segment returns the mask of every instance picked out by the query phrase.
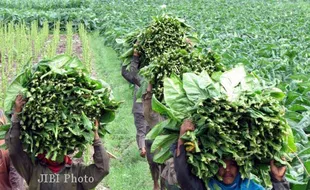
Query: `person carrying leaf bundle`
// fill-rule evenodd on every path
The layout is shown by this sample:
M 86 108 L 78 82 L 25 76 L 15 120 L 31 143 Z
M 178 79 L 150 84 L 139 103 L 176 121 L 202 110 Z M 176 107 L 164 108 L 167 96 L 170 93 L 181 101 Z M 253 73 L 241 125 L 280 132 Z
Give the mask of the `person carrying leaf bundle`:
M 139 68 L 139 56 L 137 51 L 134 51 L 134 54 L 131 61 L 130 67 L 128 70 L 126 65 L 122 67 L 122 76 L 129 82 L 134 85 L 134 92 L 133 103 L 132 112 L 134 116 L 134 122 L 137 130 L 136 137 L 137 144 L 140 151 L 140 156 L 145 158 L 146 152 L 145 138 L 146 132 L 149 128 L 149 127 L 143 115 L 143 106 L 141 102 L 137 102 L 137 99 L 136 94 L 141 84 L 140 85 L 140 80 L 141 80 L 138 74 Z
M 15 105 L 13 110 L 13 114 L 11 119 L 12 123 L 10 128 L 6 135 L 6 141 L 9 151 L 9 155 L 12 162 L 19 174 L 25 179 L 31 190 L 49 189 L 58 190 L 79 190 L 95 188 L 99 183 L 109 172 L 109 157 L 102 144 L 98 132 L 98 128 L 99 124 L 97 119 L 95 123 L 95 133 L 93 147 L 94 145 L 94 164 L 86 166 L 78 163 L 72 163 L 71 158 L 66 155 L 61 163 L 47 159 L 44 154 L 39 154 L 34 163 L 31 160 L 27 153 L 23 151 L 22 144 L 20 138 L 21 128 L 19 115 L 22 111 L 23 107 L 26 102 L 21 95 L 18 95 L 15 101 Z
M 0 189 L 7 190 L 24 190 L 25 188 L 23 179 L 18 173 L 14 167 L 11 161 L 10 162 L 9 154 L 8 150 L 0 150 Z M 3 111 L 3 110 L 0 109 L 0 127 L 7 124 L 7 120 Z M 5 143 L 4 140 L 0 140 L 0 145 L 2 145 Z
M 165 120 L 165 118 L 159 114 L 155 112 L 152 108 L 152 97 L 153 95 L 152 90 L 152 86 L 153 85 L 149 84 L 148 85 L 146 92 L 143 96 L 143 101 L 144 115 L 148 123 L 151 127 L 152 128 L 153 127 L 160 122 Z M 165 163 L 160 166 L 162 166 L 161 177 L 166 180 L 165 181 L 165 185 L 168 190 L 179 190 L 179 188 L 177 185 L 178 183 L 176 175 L 175 168 L 176 167 L 172 158 L 169 158 Z M 149 151 L 151 150 L 151 146 L 150 145 Z
M 175 169 L 178 181 L 180 186 L 182 190 L 207 190 L 206 186 L 208 186 L 211 190 L 215 190 L 219 189 L 224 190 L 263 190 L 264 188 L 253 181 L 248 179 L 242 179 L 240 174 L 238 168 L 237 162 L 229 158 L 224 160 L 226 165 L 225 169 L 221 164 L 218 171 L 217 176 L 210 179 L 207 185 L 201 180 L 191 172 L 191 168 L 187 162 L 187 158 L 184 143 L 181 137 L 188 131 L 194 131 L 195 128 L 193 123 L 189 120 L 185 120 L 182 125 L 180 129 L 180 133 L 176 148 L 174 155 L 174 159 Z M 289 190 L 289 184 L 284 177 L 286 169 L 285 166 L 278 167 L 274 165 L 274 160 L 271 160 L 270 165 L 270 174 L 273 190 Z
M 127 81 L 135 85 L 134 94 L 134 99 L 132 111 L 134 115 L 134 120 L 137 131 L 136 139 L 138 146 L 140 150 L 140 154 L 143 158 L 146 155 L 149 166 L 154 184 L 153 189 L 158 190 L 160 185 L 159 186 L 160 170 L 160 165 L 153 161 L 153 155 L 150 151 L 152 145 L 152 141 L 146 140 L 145 139 L 146 134 L 150 131 L 151 127 L 155 126 L 148 122 L 144 116 L 144 111 L 143 104 L 137 101 L 136 94 L 141 84 L 140 83 L 141 79 L 138 74 L 139 70 L 139 53 L 135 49 L 130 65 L 128 70 L 126 65 L 122 67 L 122 75 Z M 161 182 L 161 189 L 164 189 L 164 186 Z

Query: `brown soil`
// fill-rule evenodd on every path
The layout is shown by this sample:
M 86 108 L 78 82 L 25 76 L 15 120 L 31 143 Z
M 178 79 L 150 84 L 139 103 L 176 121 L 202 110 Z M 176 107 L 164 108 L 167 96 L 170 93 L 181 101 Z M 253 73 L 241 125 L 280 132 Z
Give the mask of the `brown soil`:
M 77 56 L 81 61 L 83 58 L 83 54 L 82 56 L 83 51 L 82 44 L 80 39 L 77 33 L 73 35 L 73 41 L 72 39 L 73 44 L 72 45 L 72 49 L 73 55 Z M 56 54 L 62 54 L 66 52 L 66 35 L 60 35 L 60 40 L 58 48 L 56 52 L 58 53 Z

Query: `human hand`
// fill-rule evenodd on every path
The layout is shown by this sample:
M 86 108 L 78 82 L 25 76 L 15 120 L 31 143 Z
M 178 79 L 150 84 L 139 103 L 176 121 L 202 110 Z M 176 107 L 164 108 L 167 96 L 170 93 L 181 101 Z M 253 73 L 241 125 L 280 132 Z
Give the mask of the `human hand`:
M 278 167 L 275 165 L 274 160 L 271 160 L 270 163 L 270 167 L 271 173 L 274 178 L 279 181 L 282 181 L 286 171 L 286 166 L 282 166 Z
M 186 119 L 185 121 L 184 119 L 184 121 L 180 128 L 180 137 L 185 133 L 188 131 L 194 131 L 195 129 L 195 127 L 191 120 Z
M 152 90 L 152 84 L 149 83 L 147 88 L 147 92 L 151 92 Z
M 134 50 L 134 54 L 133 55 L 137 57 L 139 57 L 139 53 L 135 48 Z
M 145 94 L 144 93 L 142 97 L 143 99 L 144 100 L 151 100 L 152 98 L 152 84 L 149 83 Z M 150 106 L 149 104 L 150 108 L 151 108 L 151 104 Z M 148 101 L 149 103 L 150 104 L 150 101 Z
M 180 146 L 184 144 L 183 139 L 182 141 L 181 136 L 188 131 L 194 131 L 195 129 L 194 125 L 191 120 L 187 120 L 189 119 L 185 120 L 184 119 L 182 126 L 181 124 L 180 130 L 178 142 L 178 145 L 176 151 L 176 155 L 179 156 L 180 154 Z
M 133 55 L 138 57 L 139 55 L 139 51 L 137 49 L 139 42 L 137 41 L 134 45 L 134 54 Z
M 97 139 L 100 139 L 98 132 L 99 123 L 97 119 L 95 121 L 94 132 L 95 136 L 94 137 L 95 141 Z
M 27 101 L 23 99 L 22 95 L 17 95 L 16 100 L 15 98 L 14 111 L 13 109 L 14 113 L 18 114 L 22 111 L 23 107 L 26 102 Z
M 190 39 L 186 38 L 186 42 L 191 46 L 189 47 L 193 47 L 193 44 Z
M 146 148 L 144 147 L 140 149 L 140 156 L 144 158 L 146 154 Z

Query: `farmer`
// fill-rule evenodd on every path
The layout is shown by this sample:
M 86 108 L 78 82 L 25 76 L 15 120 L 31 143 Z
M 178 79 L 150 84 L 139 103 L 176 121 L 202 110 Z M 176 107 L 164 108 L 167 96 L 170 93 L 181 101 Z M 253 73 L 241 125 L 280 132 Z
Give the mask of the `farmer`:
M 185 120 L 182 125 L 180 129 L 180 133 L 178 141 L 176 150 L 174 156 L 175 168 L 178 180 L 182 190 L 206 190 L 204 182 L 193 174 L 191 173 L 191 169 L 186 159 L 186 153 L 181 136 L 188 131 L 194 131 L 194 124 L 189 120 Z M 218 174 L 223 180 L 221 181 L 216 178 L 212 178 L 208 184 L 208 187 L 212 190 L 216 189 L 216 187 L 220 187 L 223 190 L 246 190 L 244 189 L 253 190 L 263 190 L 264 188 L 251 180 L 247 179 L 241 179 L 237 164 L 234 160 L 227 159 L 223 161 L 226 163 L 226 169 L 222 166 L 219 167 Z M 273 159 L 270 163 L 270 167 L 271 171 L 270 173 L 272 185 L 274 190 L 289 190 L 289 184 L 286 180 L 284 176 L 286 169 L 284 166 L 280 167 L 276 167 Z
M 139 88 L 140 84 L 140 78 L 138 74 L 139 68 L 139 56 L 137 51 L 134 51 L 134 54 L 129 69 L 127 69 L 127 66 L 123 66 L 122 69 L 122 75 L 126 80 L 132 84 L 134 84 L 134 90 L 133 105 L 132 112 L 134 116 L 134 121 L 136 128 L 137 133 L 136 134 L 136 139 L 140 154 L 141 157 L 145 157 L 146 153 L 146 144 L 145 140 L 146 130 L 149 128 L 146 121 L 145 120 L 143 114 L 143 106 L 141 102 L 137 102 L 136 94 Z
M 20 138 L 20 120 L 19 115 L 21 112 L 24 104 L 26 103 L 19 94 L 16 99 L 12 117 L 11 119 L 12 123 L 10 129 L 6 135 L 6 143 L 8 147 L 11 160 L 16 169 L 23 178 L 25 179 L 31 190 L 49 189 L 58 190 L 79 190 L 95 188 L 99 183 L 109 172 L 109 157 L 104 148 L 99 137 L 97 129 L 99 124 L 97 120 L 95 121 L 96 129 L 95 127 L 94 148 L 94 164 L 86 166 L 78 163 L 74 164 L 68 156 L 65 156 L 64 161 L 60 163 L 49 160 L 42 154 L 38 156 L 34 164 L 23 150 Z
M 134 84 L 135 89 L 134 90 L 134 98 L 133 107 L 132 111 L 134 115 L 134 120 L 137 132 L 136 137 L 137 142 L 140 152 L 140 154 L 143 158 L 146 155 L 149 166 L 151 172 L 153 183 L 153 189 L 155 190 L 159 190 L 159 181 L 158 183 L 160 176 L 160 167 L 157 163 L 153 162 L 153 154 L 150 153 L 152 142 L 153 141 L 145 140 L 145 138 L 146 134 L 150 131 L 151 127 L 150 126 L 145 119 L 143 112 L 143 107 L 142 103 L 136 101 L 136 95 L 137 91 L 139 88 L 141 79 L 138 74 L 139 70 L 139 56 L 138 52 L 134 49 L 134 53 L 130 66 L 128 70 L 125 65 L 122 68 L 122 76 L 129 82 L 133 84 Z M 162 188 L 164 188 L 163 185 Z
M 0 153 L 0 189 L 3 190 L 23 190 L 25 189 L 24 182 L 23 178 L 20 176 L 12 164 L 9 157 L 9 153 L 8 150 L 2 150 L 1 148 Z M 7 124 L 7 121 L 5 116 L 3 110 L 0 109 L 0 126 Z M 0 145 L 2 145 L 5 143 L 4 140 L 0 140 Z
M 152 110 L 152 86 L 150 83 L 147 88 L 146 92 L 143 96 L 143 100 L 144 116 L 148 123 L 151 128 L 155 126 L 158 123 L 166 119 L 160 115 Z M 162 171 L 161 172 L 161 183 L 165 183 L 165 187 L 169 190 L 177 190 L 179 189 L 176 184 L 178 184 L 178 183 L 174 167 L 175 167 L 175 165 L 173 159 L 171 159 L 173 158 L 169 159 L 162 165 L 161 166 Z M 151 147 L 150 145 L 149 152 Z

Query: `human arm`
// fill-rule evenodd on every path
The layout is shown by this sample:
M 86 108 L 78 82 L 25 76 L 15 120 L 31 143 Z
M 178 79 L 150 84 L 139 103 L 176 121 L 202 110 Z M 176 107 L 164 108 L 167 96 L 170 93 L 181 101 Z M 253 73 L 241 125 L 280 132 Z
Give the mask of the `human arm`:
M 164 117 L 163 117 L 159 114 L 153 111 L 152 106 L 152 86 L 150 83 L 147 88 L 147 90 L 145 94 L 143 95 L 142 99 L 143 107 L 143 111 L 144 117 L 148 124 L 151 128 L 153 127 L 159 122 L 164 120 Z
M 284 166 L 278 167 L 274 164 L 274 160 L 271 160 L 270 165 L 270 175 L 273 188 L 271 189 L 276 190 L 289 190 L 290 188 L 289 183 L 285 178 L 286 167 Z
M 129 82 L 138 86 L 142 85 L 140 83 L 140 81 L 141 79 L 138 74 L 139 70 L 139 55 L 137 51 L 135 49 L 130 65 L 129 69 L 127 69 L 127 65 L 123 66 L 122 67 L 122 76 Z
M 93 145 L 94 149 L 93 160 L 94 158 L 94 164 L 91 164 L 87 166 L 83 165 L 79 165 L 79 170 L 78 175 L 83 177 L 86 176 L 89 178 L 91 177 L 95 180 L 91 183 L 88 181 L 83 181 L 82 185 L 84 189 L 91 189 L 96 187 L 105 176 L 109 174 L 109 156 L 104 147 L 99 136 L 98 131 L 99 122 L 96 119 L 96 122 L 94 134 L 94 141 Z
M 178 142 L 176 147 L 176 151 L 174 153 L 174 164 L 178 182 L 181 188 L 181 189 L 188 190 L 192 189 L 199 190 L 204 190 L 206 189 L 205 185 L 203 181 L 193 174 L 192 175 L 191 169 L 188 163 L 187 162 L 187 158 L 183 140 L 181 138 L 182 135 L 188 131 L 193 131 L 194 127 L 193 123 L 189 120 L 185 120 L 182 125 L 180 129 L 180 133 Z
M 8 148 L 9 152 L 10 159 L 13 164 L 15 168 L 18 172 L 26 181 L 29 184 L 33 169 L 33 165 L 30 158 L 29 157 L 23 150 L 22 144 L 20 138 L 20 123 L 19 114 L 21 113 L 23 106 L 26 102 L 23 99 L 21 95 L 18 95 L 15 101 L 15 104 L 12 117 L 11 120 L 11 127 L 9 130 L 6 135 L 6 144 Z

